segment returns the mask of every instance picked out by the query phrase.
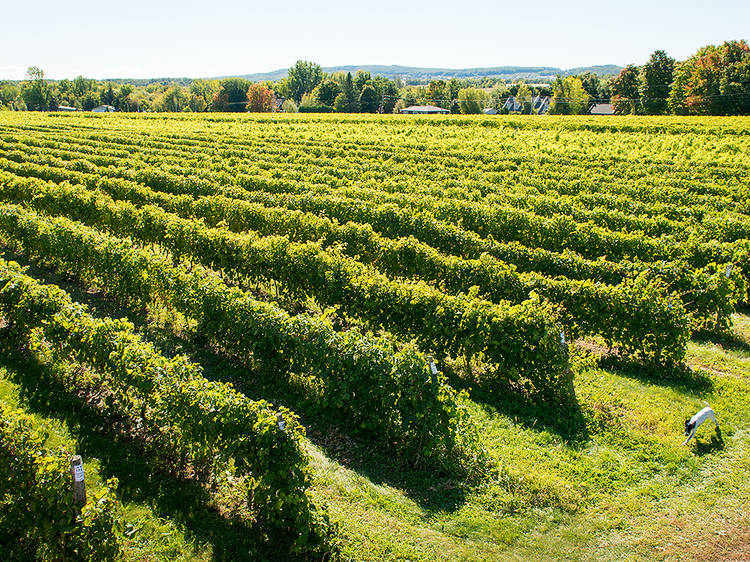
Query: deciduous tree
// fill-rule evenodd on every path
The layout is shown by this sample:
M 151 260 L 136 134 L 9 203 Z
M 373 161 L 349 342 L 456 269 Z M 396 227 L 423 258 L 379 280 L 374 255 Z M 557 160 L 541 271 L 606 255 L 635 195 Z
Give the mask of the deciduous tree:
M 289 69 L 286 83 L 289 91 L 289 97 L 291 97 L 298 103 L 301 101 L 302 95 L 313 91 L 315 87 L 322 82 L 324 76 L 322 68 L 318 64 L 308 61 L 300 61 L 296 62 L 294 66 Z
M 193 111 L 208 111 L 211 107 L 211 103 L 215 94 L 220 90 L 220 84 L 218 80 L 197 79 L 192 81 L 190 85 L 190 92 L 192 96 L 190 104 Z
M 558 75 L 553 85 L 553 96 L 549 112 L 551 114 L 563 115 L 572 114 L 584 114 L 588 112 L 590 98 L 583 86 L 582 80 L 580 78 L 573 76 L 562 77 Z
M 629 65 L 621 70 L 618 76 L 611 81 L 612 96 L 611 101 L 617 114 L 636 114 L 639 103 L 639 81 L 640 71 L 638 67 L 634 65 Z
M 745 41 L 729 41 L 720 46 L 710 45 L 702 48 L 693 56 L 677 65 L 674 82 L 669 102 L 671 110 L 676 113 L 703 114 L 750 114 L 750 48 Z
M 332 107 L 338 94 L 341 93 L 341 89 L 338 83 L 330 78 L 320 83 L 313 92 L 317 103 Z
M 17 86 L 11 83 L 7 83 L 0 85 L 0 105 L 13 109 L 15 109 L 15 103 L 19 96 L 20 91 Z
M 28 110 L 45 111 L 51 109 L 52 100 L 52 92 L 44 77 L 44 71 L 38 67 L 32 66 L 27 69 L 27 81 L 22 89 L 21 95 Z
M 212 102 L 212 110 L 218 111 L 242 112 L 246 111 L 247 99 L 247 92 L 251 84 L 248 80 L 241 78 L 228 78 L 221 81 L 219 89 L 214 96 Z
M 426 101 L 431 104 L 440 107 L 448 109 L 450 107 L 451 95 L 447 83 L 443 80 L 432 80 L 428 85 L 426 95 Z
M 250 86 L 247 92 L 247 110 L 250 112 L 270 112 L 273 108 L 274 96 L 272 91 L 261 84 L 256 83 Z
M 365 85 L 362 89 L 359 100 L 360 111 L 366 113 L 374 113 L 377 111 L 379 104 L 379 100 L 376 92 L 373 86 L 369 85 Z
M 657 50 L 651 56 L 648 62 L 641 67 L 639 78 L 639 92 L 644 112 L 648 114 L 661 114 L 666 112 L 668 108 L 668 100 L 672 84 L 675 61 L 662 50 Z
M 490 96 L 484 91 L 477 88 L 464 88 L 459 91 L 458 98 L 458 103 L 462 114 L 476 114 L 481 113 L 482 109 Z
M 359 94 L 367 83 L 371 81 L 371 76 L 370 72 L 362 70 L 358 70 L 356 74 L 353 79 L 354 88 L 358 94 Z

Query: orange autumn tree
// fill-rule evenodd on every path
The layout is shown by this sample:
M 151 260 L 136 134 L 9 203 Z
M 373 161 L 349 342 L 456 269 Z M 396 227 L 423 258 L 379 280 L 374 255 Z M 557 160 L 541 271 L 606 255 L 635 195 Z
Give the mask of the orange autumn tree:
M 247 111 L 252 112 L 268 112 L 272 111 L 274 99 L 274 95 L 272 91 L 260 83 L 255 83 L 250 86 L 247 92 L 247 96 L 248 102 L 247 107 Z
M 709 45 L 701 49 L 694 55 L 685 61 L 677 65 L 669 102 L 672 112 L 680 114 L 750 114 L 750 48 L 745 41 L 729 41 L 720 46 Z

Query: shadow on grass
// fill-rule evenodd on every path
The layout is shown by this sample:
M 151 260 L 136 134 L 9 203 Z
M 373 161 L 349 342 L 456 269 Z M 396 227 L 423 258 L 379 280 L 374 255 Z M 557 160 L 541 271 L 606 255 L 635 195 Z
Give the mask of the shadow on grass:
M 280 552 L 289 550 L 283 545 L 270 545 L 265 541 L 258 528 L 223 517 L 210 504 L 209 493 L 195 482 L 167 475 L 159 466 L 159 462 L 135 439 L 130 438 L 113 429 L 113 421 L 102 416 L 85 401 L 69 393 L 55 378 L 53 369 L 22 353 L 8 350 L 7 342 L 0 343 L 0 364 L 8 368 L 13 380 L 20 388 L 20 398 L 30 411 L 59 419 L 66 424 L 76 443 L 76 452 L 82 456 L 99 458 L 103 478 L 118 477 L 118 497 L 124 502 L 136 502 L 150 505 L 156 514 L 174 521 L 200 545 L 211 545 L 214 560 L 260 560 L 277 558 Z
M 750 343 L 734 332 L 726 331 L 717 332 L 713 331 L 703 331 L 694 333 L 692 337 L 696 342 L 703 343 L 709 343 L 717 345 L 729 351 L 741 352 L 750 354 Z
M 724 449 L 726 445 L 720 430 L 717 429 L 708 440 L 702 439 L 696 436 L 694 439 L 694 451 L 697 456 L 705 456 Z
M 333 461 L 365 477 L 375 485 L 386 485 L 400 490 L 427 511 L 455 512 L 465 501 L 466 488 L 460 474 L 426 468 L 407 466 L 390 452 L 347 429 L 345 422 L 336 412 L 321 410 L 320 405 L 303 383 L 295 384 L 294 377 L 280 377 L 278 372 L 265 369 L 253 370 L 243 365 L 237 360 L 206 348 L 192 349 L 190 359 L 201 365 L 207 378 L 232 383 L 238 390 L 255 399 L 262 398 L 276 405 L 288 407 L 298 415 L 311 441 L 316 445 Z
M 581 444 L 587 442 L 590 438 L 584 414 L 574 393 L 566 401 L 559 403 L 548 403 L 537 401 L 509 391 L 493 390 L 480 386 L 467 384 L 461 377 L 451 376 L 451 384 L 465 389 L 473 400 L 481 404 L 489 414 L 499 414 L 512 418 L 514 422 L 529 428 L 548 431 L 557 435 L 569 445 Z
M 128 319 L 150 341 L 167 354 L 183 353 L 202 367 L 204 376 L 209 380 L 232 383 L 236 389 L 253 399 L 264 399 L 275 405 L 287 407 L 296 413 L 307 430 L 311 441 L 321 448 L 329 458 L 366 477 L 376 484 L 387 485 L 401 490 L 427 511 L 454 511 L 465 502 L 465 490 L 459 474 L 409 467 L 381 448 L 368 442 L 338 424 L 342 422 L 335 412 L 323 412 L 307 387 L 270 368 L 255 368 L 206 344 L 206 337 L 192 329 L 183 329 L 181 335 L 176 335 L 172 329 L 154 324 L 145 311 L 126 307 L 98 292 L 88 291 L 75 279 L 50 269 L 39 266 L 22 255 L 5 248 L 5 258 L 29 267 L 28 274 L 42 282 L 54 284 L 68 292 L 73 300 L 88 306 L 92 315 L 101 318 L 105 316 Z
M 596 359 L 599 367 L 610 370 L 618 374 L 637 381 L 666 387 L 687 392 L 706 392 L 713 390 L 713 382 L 706 374 L 699 370 L 694 370 L 685 365 L 671 366 L 649 366 L 631 359 L 614 356 L 600 356 Z

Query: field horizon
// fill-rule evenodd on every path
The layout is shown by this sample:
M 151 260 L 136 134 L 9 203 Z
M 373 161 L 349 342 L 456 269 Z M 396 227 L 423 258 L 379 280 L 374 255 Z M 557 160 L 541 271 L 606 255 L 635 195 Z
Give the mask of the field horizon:
M 1 112 L 0 127 L 0 399 L 3 415 L 39 430 L 46 453 L 82 454 L 91 493 L 103 494 L 117 478 L 109 527 L 119 549 L 113 559 L 136 560 L 709 560 L 750 558 L 750 313 L 748 293 L 750 274 L 750 117 L 435 116 L 295 114 L 235 115 L 68 115 Z M 686 447 L 683 423 L 707 403 L 715 410 L 721 432 L 706 422 Z

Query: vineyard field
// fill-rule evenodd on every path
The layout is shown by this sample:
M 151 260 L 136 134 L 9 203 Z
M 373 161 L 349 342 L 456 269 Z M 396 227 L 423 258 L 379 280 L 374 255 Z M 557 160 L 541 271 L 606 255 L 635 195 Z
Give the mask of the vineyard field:
M 47 455 L 58 472 L 45 475 L 56 488 L 32 489 L 46 503 L 61 485 L 59 452 L 50 448 L 36 425 L 66 423 L 65 446 L 94 456 L 104 499 L 75 540 L 111 559 L 157 559 L 179 549 L 182 560 L 271 558 L 385 560 L 744 558 L 750 537 L 750 421 L 750 120 L 746 118 L 338 115 L 64 114 L 0 112 L 0 426 L 6 431 L 0 455 Z M 696 441 L 683 447 L 683 423 L 706 403 L 716 410 L 722 433 L 703 425 Z M 128 480 L 135 467 L 123 454 L 143 458 L 151 483 L 141 489 Z M 62 522 L 71 505 L 54 504 Z M 87 422 L 70 425 L 81 410 Z

